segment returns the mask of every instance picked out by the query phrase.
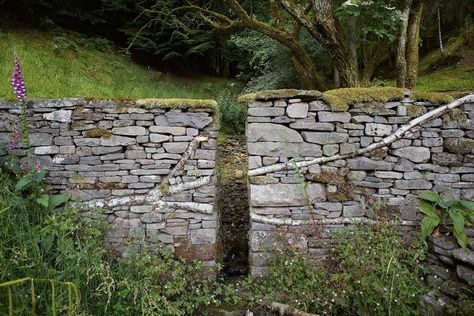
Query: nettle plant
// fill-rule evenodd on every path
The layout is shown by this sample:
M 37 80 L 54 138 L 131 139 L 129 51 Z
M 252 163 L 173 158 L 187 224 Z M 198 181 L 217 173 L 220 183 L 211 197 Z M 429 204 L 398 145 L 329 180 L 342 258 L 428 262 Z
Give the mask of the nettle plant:
M 464 226 L 472 226 L 471 221 L 474 221 L 474 202 L 460 199 L 455 199 L 446 201 L 438 194 L 434 192 L 422 192 L 417 196 L 420 200 L 419 209 L 425 215 L 421 222 L 421 238 L 424 242 L 429 235 L 436 237 L 440 235 L 440 226 L 446 227 L 451 230 L 458 243 L 461 247 L 466 248 L 469 242 L 468 238 L 464 231 Z

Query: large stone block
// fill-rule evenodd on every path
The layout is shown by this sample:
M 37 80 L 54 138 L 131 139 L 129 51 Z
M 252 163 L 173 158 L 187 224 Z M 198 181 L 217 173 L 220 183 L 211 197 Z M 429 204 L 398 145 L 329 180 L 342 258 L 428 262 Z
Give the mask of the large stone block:
M 350 122 L 351 116 L 349 113 L 345 112 L 327 112 L 323 111 L 318 113 L 318 117 L 320 122 L 337 122 L 346 123 Z
M 59 110 L 43 114 L 43 119 L 50 121 L 60 122 L 65 123 L 67 123 L 71 121 L 72 111 L 70 110 Z
M 326 199 L 325 190 L 323 184 L 314 183 L 310 183 L 304 188 L 302 184 L 288 184 L 278 183 L 280 184 L 256 185 L 250 184 L 250 206 L 263 206 L 267 207 L 272 206 L 305 206 L 310 204 L 314 201 L 325 201 Z M 309 195 L 310 201 L 305 198 Z
M 425 147 L 420 147 L 408 146 L 410 147 L 405 147 L 397 149 L 393 151 L 393 155 L 418 163 L 423 162 L 425 162 L 429 160 L 431 155 L 429 149 Z
M 293 103 L 289 105 L 288 106 L 286 110 L 288 117 L 295 118 L 306 118 L 308 114 L 308 110 L 309 106 L 308 103 L 304 103 L 298 102 L 300 103 Z
M 332 144 L 342 143 L 346 141 L 349 137 L 349 135 L 345 133 L 340 133 L 334 132 L 330 133 L 320 132 L 302 132 L 302 136 L 307 142 L 319 144 L 323 145 Z
M 295 143 L 273 142 L 261 142 L 257 143 L 247 143 L 248 153 L 251 155 L 255 155 L 275 157 L 293 157 L 297 156 L 310 157 L 320 157 L 322 154 L 321 146 L 315 144 L 303 143 Z
M 128 126 L 124 127 L 115 127 L 112 129 L 112 133 L 115 134 L 119 135 L 132 136 L 141 136 L 146 135 L 146 130 L 144 127 L 140 126 Z
M 351 169 L 358 170 L 373 170 L 388 171 L 392 170 L 392 164 L 388 162 L 384 161 L 377 160 L 373 160 L 366 157 L 356 157 L 358 158 L 350 159 L 347 162 L 347 167 Z
M 186 112 L 188 113 L 176 112 L 169 112 L 165 114 L 165 115 L 170 125 L 183 126 L 191 127 L 201 129 L 209 125 L 214 119 L 207 113 L 192 113 Z
M 415 190 L 427 190 L 432 188 L 432 183 L 426 180 L 422 179 L 417 179 L 413 180 L 397 180 L 395 181 L 395 185 L 394 187 L 398 189 Z
M 391 134 L 392 130 L 392 126 L 391 125 L 372 123 L 367 123 L 365 127 L 365 134 L 369 136 L 387 136 Z
M 269 117 L 276 116 L 281 116 L 285 114 L 285 108 L 279 107 L 256 107 L 252 108 L 248 108 L 248 114 L 251 116 L 271 116 Z
M 118 146 L 126 146 L 136 144 L 136 138 L 124 137 L 123 136 L 111 135 L 110 137 L 104 138 L 105 137 L 100 138 L 100 145 L 103 146 L 111 147 Z
M 286 142 L 299 143 L 303 142 L 303 139 L 299 133 L 291 129 L 280 124 L 266 123 L 249 123 L 247 129 L 247 142 Z
M 151 133 L 155 133 L 170 134 L 177 136 L 181 136 L 186 135 L 186 129 L 185 127 L 177 126 L 151 126 L 149 129 Z
M 200 229 L 192 230 L 190 232 L 190 239 L 192 244 L 212 244 L 216 242 L 216 237 L 217 233 L 215 228 L 204 228 Z

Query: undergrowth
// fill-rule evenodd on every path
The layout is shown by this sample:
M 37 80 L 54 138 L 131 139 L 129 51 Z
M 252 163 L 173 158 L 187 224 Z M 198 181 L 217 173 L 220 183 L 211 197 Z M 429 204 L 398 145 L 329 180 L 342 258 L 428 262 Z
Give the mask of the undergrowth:
M 68 286 L 72 284 L 79 290 L 80 304 L 75 306 L 74 315 L 190 315 L 210 304 L 218 302 L 215 296 L 221 292 L 219 284 L 212 279 L 212 270 L 203 268 L 200 263 L 190 263 L 175 259 L 157 249 L 132 253 L 126 258 L 119 258 L 108 252 L 104 244 L 103 237 L 108 226 L 102 212 L 81 210 L 79 204 L 68 204 L 61 210 L 45 206 L 45 197 L 53 198 L 50 188 L 43 180 L 45 172 L 34 170 L 26 173 L 20 169 L 14 156 L 2 156 L 0 174 L 0 311 L 8 311 L 11 307 L 12 315 L 30 315 L 33 309 L 39 315 L 61 315 L 71 310 L 71 293 Z M 26 278 L 31 278 L 42 282 L 20 282 L 10 285 L 6 282 L 20 280 Z M 34 179 L 25 187 L 23 179 Z
M 418 303 L 421 296 L 427 292 L 422 279 L 422 272 L 414 257 L 416 249 L 404 246 L 395 226 L 381 223 L 372 227 L 359 227 L 341 230 L 332 242 L 331 256 L 328 261 L 317 264 L 308 261 L 306 257 L 294 249 L 283 250 L 272 262 L 265 277 L 249 280 L 245 285 L 251 292 L 251 300 L 257 302 L 262 299 L 268 302 L 281 302 L 308 312 L 325 315 L 419 315 Z

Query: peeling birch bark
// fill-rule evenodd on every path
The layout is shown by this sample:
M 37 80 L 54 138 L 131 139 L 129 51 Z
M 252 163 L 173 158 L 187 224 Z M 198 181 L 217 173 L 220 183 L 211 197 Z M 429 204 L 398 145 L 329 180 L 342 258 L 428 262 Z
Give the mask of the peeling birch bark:
M 168 207 L 190 211 L 211 215 L 212 214 L 214 209 L 212 205 L 204 203 L 190 202 L 168 202 L 160 200 L 156 202 L 156 205 L 158 209 L 162 209 Z
M 316 314 L 308 313 L 296 308 L 289 306 L 289 305 L 277 302 L 267 302 L 263 300 L 257 300 L 257 304 L 264 306 L 268 308 L 282 316 L 317 316 Z
M 261 223 L 265 224 L 282 225 L 295 226 L 312 225 L 316 224 L 321 225 L 352 224 L 366 224 L 373 225 L 377 223 L 375 220 L 364 217 L 339 218 L 329 219 L 307 220 L 295 220 L 288 218 L 284 219 L 280 218 L 275 218 L 252 213 L 250 215 L 251 220 Z M 393 222 L 403 226 L 414 226 L 418 224 L 413 221 L 407 221 L 401 220 L 399 221 L 393 221 Z
M 129 197 L 123 197 L 108 199 L 88 201 L 83 204 L 87 209 L 96 208 L 111 208 L 119 206 L 130 205 L 149 204 L 153 204 L 158 202 L 163 196 L 167 196 L 175 194 L 184 191 L 201 187 L 211 182 L 211 176 L 206 176 L 193 181 L 172 186 L 167 188 L 166 192 L 162 192 L 159 188 L 152 190 L 146 195 L 140 195 Z
M 167 184 L 171 178 L 173 178 L 176 172 L 183 169 L 186 163 L 199 146 L 201 142 L 207 141 L 209 138 L 209 136 L 200 134 L 200 135 L 196 137 L 191 141 L 182 158 L 175 166 L 170 172 L 163 180 L 162 183 L 163 183 Z
M 468 103 L 474 103 L 474 94 L 469 94 L 469 95 L 454 101 L 446 105 L 437 108 L 419 117 L 412 120 L 407 124 L 398 129 L 395 133 L 386 137 L 380 141 L 372 144 L 367 147 L 358 150 L 352 153 L 344 154 L 343 155 L 339 154 L 328 157 L 322 157 L 307 161 L 301 161 L 295 163 L 291 160 L 285 163 L 276 164 L 251 170 L 250 169 L 247 176 L 254 176 L 281 171 L 283 171 L 306 167 L 317 164 L 321 164 L 337 160 L 349 158 L 367 153 L 383 147 L 386 147 L 397 140 L 401 139 L 405 134 L 414 128 L 448 111 Z

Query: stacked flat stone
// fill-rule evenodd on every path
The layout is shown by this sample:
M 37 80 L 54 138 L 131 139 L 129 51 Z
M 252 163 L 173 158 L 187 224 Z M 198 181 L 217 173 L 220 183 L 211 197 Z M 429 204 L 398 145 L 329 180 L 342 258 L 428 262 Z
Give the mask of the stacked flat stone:
M 215 185 L 216 128 L 213 109 L 194 105 L 183 100 L 179 108 L 172 106 L 178 101 L 170 99 L 170 105 L 157 106 L 143 107 L 144 102 L 70 99 L 28 102 L 28 120 L 33 157 L 48 167 L 47 180 L 56 192 L 66 192 L 72 194 L 73 199 L 82 201 L 105 200 L 120 197 L 146 195 L 152 190 L 195 180 L 205 176 L 212 176 L 211 184 L 162 198 L 163 201 L 204 203 L 213 206 L 216 192 Z M 132 244 L 148 247 L 165 247 L 179 256 L 203 260 L 212 265 L 216 260 L 217 210 L 210 214 L 202 214 L 192 211 L 169 207 L 156 210 L 154 204 L 119 206 L 104 210 L 112 227 L 106 241 L 121 254 Z M 13 129 L 20 126 L 19 119 L 20 107 L 15 103 L 0 101 L 0 138 L 7 143 Z M 199 135 L 206 135 L 208 141 L 203 141 L 181 168 L 171 177 L 167 176 L 182 158 L 191 141 Z M 25 155 L 25 148 L 11 150 L 20 157 Z M 170 180 L 163 184 L 163 179 Z
M 407 236 L 416 236 L 420 217 L 417 207 L 417 193 L 427 190 L 438 192 L 449 198 L 474 199 L 474 104 L 466 104 L 457 111 L 432 120 L 389 146 L 366 155 L 290 171 L 277 172 L 249 178 L 249 199 L 251 215 L 256 215 L 251 223 L 250 254 L 252 272 L 255 276 L 264 273 L 269 258 L 286 244 L 292 244 L 317 261 L 329 253 L 329 240 L 334 231 L 354 220 L 372 218 L 380 215 L 402 219 L 401 231 Z M 386 137 L 411 120 L 433 109 L 436 105 L 425 102 L 416 102 L 407 98 L 398 102 L 380 103 L 368 102 L 351 107 L 348 112 L 336 112 L 316 92 L 300 91 L 286 97 L 264 94 L 264 99 L 257 99 L 249 103 L 246 133 L 248 144 L 249 170 L 284 162 L 290 159 L 310 160 L 318 157 L 352 153 Z M 297 222 L 301 220 L 322 220 L 331 224 L 317 225 L 277 225 L 271 223 L 272 218 Z M 374 214 L 374 209 L 380 209 L 381 214 Z
M 469 295 L 474 287 L 474 229 L 466 227 L 465 231 L 469 239 L 469 245 L 466 249 L 461 248 L 453 236 L 442 234 L 437 237 L 428 237 L 428 244 L 429 249 L 425 267 L 428 275 L 426 279 L 427 283 L 433 288 L 439 289 L 436 291 L 432 291 L 423 296 L 421 300 L 421 305 L 425 314 L 437 314 L 441 315 L 446 313 L 450 302 L 457 300 L 461 295 L 465 294 Z

